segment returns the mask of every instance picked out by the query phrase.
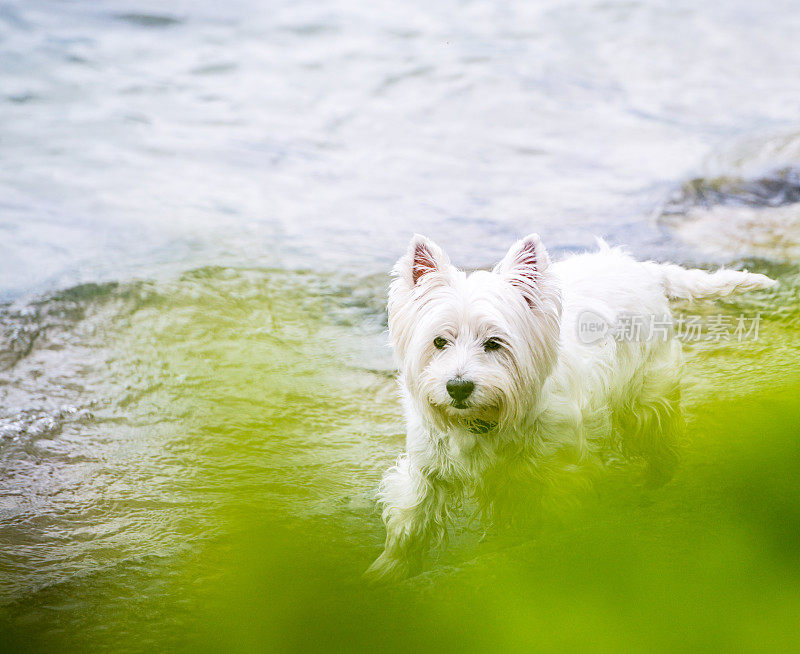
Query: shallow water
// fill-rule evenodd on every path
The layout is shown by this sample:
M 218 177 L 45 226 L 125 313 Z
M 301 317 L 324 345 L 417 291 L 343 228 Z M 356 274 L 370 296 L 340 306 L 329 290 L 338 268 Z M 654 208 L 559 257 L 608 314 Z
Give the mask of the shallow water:
M 301 650 L 328 647 L 480 651 L 576 648 L 590 642 L 598 648 L 783 650 L 800 606 L 798 587 L 797 403 L 800 291 L 797 173 L 800 154 L 800 56 L 794 46 L 800 15 L 793 3 L 565 3 L 460 3 L 357 6 L 349 2 L 305 3 L 138 3 L 10 2 L 0 7 L 0 541 L 0 621 L 8 648 Z M 490 264 L 519 236 L 537 229 L 555 255 L 590 245 L 596 233 L 638 254 L 705 266 L 724 263 L 766 272 L 782 281 L 777 289 L 691 311 L 764 316 L 758 342 L 689 344 L 685 394 L 690 423 L 683 467 L 671 485 L 643 492 L 634 471 L 617 471 L 571 510 L 548 519 L 535 541 L 512 536 L 480 542 L 480 526 L 461 524 L 449 548 L 432 556 L 423 575 L 395 589 L 365 589 L 357 577 L 379 551 L 383 532 L 371 498 L 380 475 L 403 446 L 402 423 L 384 331 L 385 274 L 415 230 L 432 236 L 467 268 Z
M 754 176 L 796 154 L 800 56 L 794 46 L 800 14 L 791 0 L 756 6 L 749 2 L 564 2 L 510 3 L 468 2 L 374 4 L 367 10 L 348 0 L 324 2 L 149 2 L 5 2 L 0 12 L 0 122 L 3 126 L 0 174 L 0 293 L 7 297 L 89 281 L 114 281 L 220 263 L 378 273 L 387 269 L 414 230 L 448 244 L 453 257 L 465 265 L 488 265 L 515 236 L 539 229 L 552 249 L 590 246 L 594 232 L 625 243 L 645 254 L 675 255 L 677 244 L 649 217 L 672 187 L 691 177 L 726 174 L 741 169 Z

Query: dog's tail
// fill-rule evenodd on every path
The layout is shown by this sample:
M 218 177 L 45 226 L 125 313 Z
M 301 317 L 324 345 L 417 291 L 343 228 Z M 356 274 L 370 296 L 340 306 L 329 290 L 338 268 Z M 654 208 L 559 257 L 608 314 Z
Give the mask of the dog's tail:
M 765 275 L 727 269 L 720 269 L 712 273 L 698 269 L 688 269 L 672 264 L 661 264 L 648 262 L 643 264 L 659 279 L 668 298 L 692 300 L 722 298 L 736 293 L 767 288 L 772 286 L 778 282 Z

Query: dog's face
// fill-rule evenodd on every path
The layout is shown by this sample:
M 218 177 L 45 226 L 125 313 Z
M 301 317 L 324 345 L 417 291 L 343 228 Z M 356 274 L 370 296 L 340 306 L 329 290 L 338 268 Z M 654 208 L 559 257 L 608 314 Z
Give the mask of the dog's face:
M 531 235 L 515 244 L 492 272 L 478 271 L 468 275 L 452 266 L 443 250 L 422 236 L 414 237 L 408 252 L 396 265 L 389 298 L 389 323 L 392 340 L 406 387 L 417 408 L 441 426 L 506 423 L 522 416 L 532 403 L 554 363 L 559 332 L 560 296 L 548 273 L 549 259 L 537 235 Z

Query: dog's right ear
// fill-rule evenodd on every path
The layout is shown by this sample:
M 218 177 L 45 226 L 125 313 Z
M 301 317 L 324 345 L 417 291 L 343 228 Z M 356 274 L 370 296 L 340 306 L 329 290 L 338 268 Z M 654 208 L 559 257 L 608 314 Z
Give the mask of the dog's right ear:
M 538 234 L 532 233 L 513 244 L 502 261 L 495 266 L 494 272 L 506 275 L 514 285 L 535 284 L 550 264 L 549 256 Z
M 409 287 L 413 287 L 420 283 L 425 276 L 439 272 L 445 272 L 450 264 L 448 257 L 441 248 L 432 241 L 421 235 L 415 234 L 411 241 L 407 252 L 397 263 L 394 269 L 394 274 L 398 277 L 402 278 L 408 283 Z
M 510 284 L 518 289 L 523 295 L 527 303 L 532 307 L 536 305 L 539 300 L 539 293 L 543 275 L 550 264 L 549 256 L 538 234 L 533 233 L 513 244 L 501 262 L 496 265 L 493 271 L 504 276 Z

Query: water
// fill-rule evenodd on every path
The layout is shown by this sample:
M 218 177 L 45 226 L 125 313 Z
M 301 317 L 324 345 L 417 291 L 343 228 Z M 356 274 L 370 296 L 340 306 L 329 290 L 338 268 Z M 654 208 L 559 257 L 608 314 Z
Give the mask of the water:
M 435 631 L 438 650 L 561 649 L 593 642 L 599 647 L 780 649 L 799 607 L 797 465 L 800 244 L 797 173 L 800 162 L 800 58 L 795 45 L 800 16 L 796 3 L 680 2 L 403 3 L 303 2 L 7 2 L 0 7 L 0 577 L 0 622 L 9 648 L 138 650 L 173 647 L 296 650 L 315 647 L 429 649 Z M 761 340 L 742 344 L 709 343 L 688 347 L 686 404 L 691 418 L 684 466 L 672 485 L 645 494 L 632 473 L 616 472 L 574 510 L 547 521 L 538 539 L 479 542 L 479 527 L 462 525 L 449 548 L 428 561 L 426 574 L 396 589 L 365 590 L 357 577 L 379 551 L 383 532 L 371 500 L 376 482 L 403 445 L 402 423 L 384 331 L 385 274 L 415 231 L 432 236 L 464 267 L 488 266 L 519 236 L 537 230 L 555 255 L 591 245 L 595 233 L 638 254 L 692 264 L 745 266 L 779 277 L 779 289 L 700 310 L 764 314 Z

